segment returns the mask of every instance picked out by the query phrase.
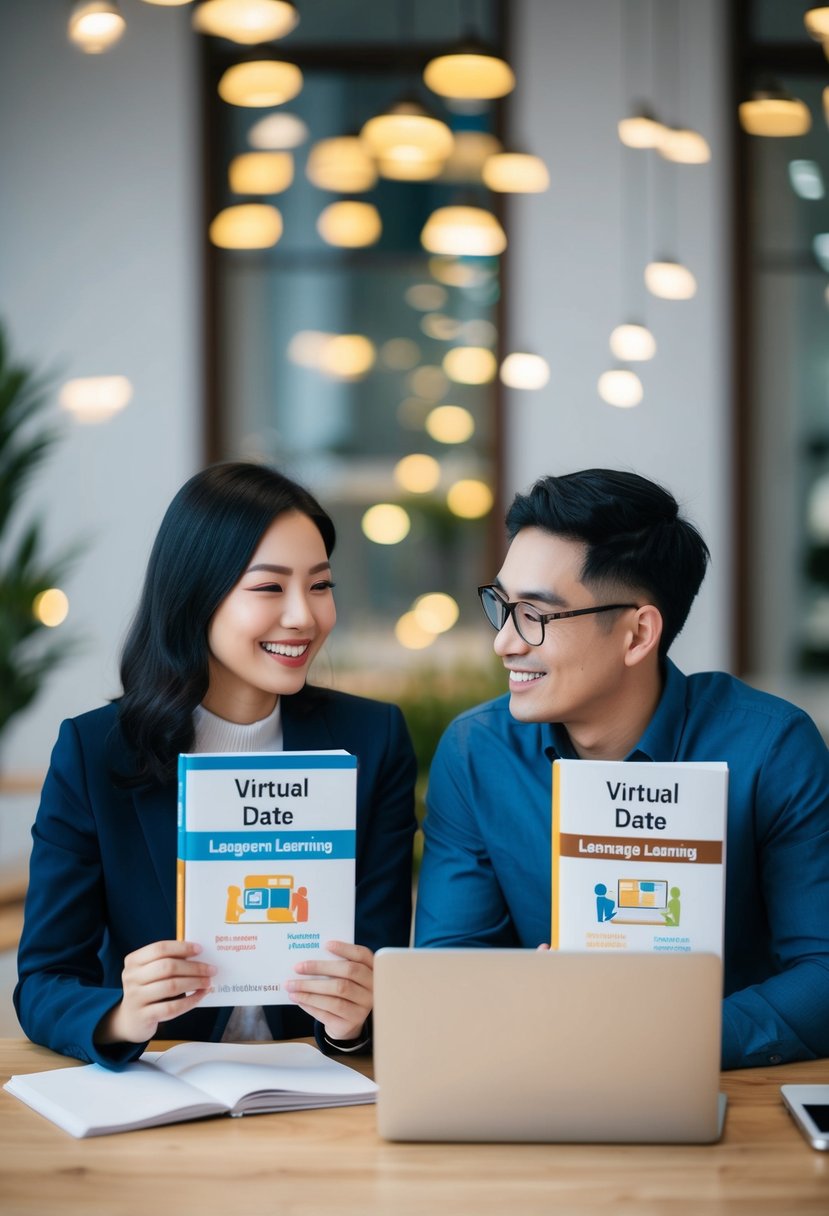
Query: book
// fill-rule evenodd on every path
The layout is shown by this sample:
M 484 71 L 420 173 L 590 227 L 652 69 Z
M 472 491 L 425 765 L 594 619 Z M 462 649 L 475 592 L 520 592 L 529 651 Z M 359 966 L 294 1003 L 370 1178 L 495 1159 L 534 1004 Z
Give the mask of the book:
M 332 957 L 322 948 L 327 940 L 354 941 L 356 802 L 356 757 L 344 751 L 182 754 L 178 759 L 177 937 L 197 942 L 203 949 L 198 959 L 219 968 L 201 1006 L 291 1004 L 283 983 L 294 976 L 294 963 L 304 958 Z
M 725 861 L 728 770 L 726 763 L 684 762 L 655 763 L 555 760 L 553 768 L 552 889 L 551 948 L 566 950 L 627 950 L 651 952 L 705 951 L 723 956 Z
M 117 1073 L 94 1064 L 12 1076 L 3 1088 L 75 1137 L 84 1138 L 225 1114 L 241 1115 L 371 1103 L 375 1100 L 376 1084 L 352 1068 L 323 1055 L 317 1048 L 302 1042 L 246 1044 L 190 1042 L 175 1046 L 163 1052 L 147 1052 Z

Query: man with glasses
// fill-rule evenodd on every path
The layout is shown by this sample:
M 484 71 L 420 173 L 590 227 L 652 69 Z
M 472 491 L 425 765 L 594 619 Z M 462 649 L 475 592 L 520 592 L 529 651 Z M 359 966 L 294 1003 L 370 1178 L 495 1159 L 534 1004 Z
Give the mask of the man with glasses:
M 665 489 L 633 473 L 589 470 L 538 481 L 527 495 L 517 495 L 506 516 L 510 546 L 496 580 L 478 589 L 483 611 L 496 633 L 494 648 L 508 672 L 509 694 L 462 714 L 445 732 L 431 768 L 415 932 L 416 946 L 538 947 L 549 941 L 551 865 L 551 765 L 554 758 L 653 761 L 727 761 L 729 772 L 722 1060 L 727 1069 L 829 1056 L 829 753 L 813 722 L 800 709 L 719 672 L 684 676 L 668 657 L 669 647 L 684 624 L 710 558 L 706 544 Z

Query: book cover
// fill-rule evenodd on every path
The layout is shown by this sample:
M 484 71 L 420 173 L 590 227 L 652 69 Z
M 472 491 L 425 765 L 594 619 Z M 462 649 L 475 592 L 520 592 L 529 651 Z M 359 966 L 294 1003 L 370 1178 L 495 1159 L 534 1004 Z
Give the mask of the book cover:
M 184 754 L 179 757 L 178 803 L 177 936 L 202 945 L 201 960 L 218 966 L 213 985 L 202 1001 L 203 1006 L 291 1004 L 283 983 L 294 976 L 293 964 L 305 957 L 331 957 L 322 948 L 326 940 L 354 941 L 356 790 L 356 757 L 341 751 L 315 752 Z
M 556 760 L 553 767 L 552 892 L 551 948 L 566 950 L 626 950 L 652 952 L 704 951 L 723 955 L 726 820 L 728 771 L 725 763 L 681 762 L 665 763 Z

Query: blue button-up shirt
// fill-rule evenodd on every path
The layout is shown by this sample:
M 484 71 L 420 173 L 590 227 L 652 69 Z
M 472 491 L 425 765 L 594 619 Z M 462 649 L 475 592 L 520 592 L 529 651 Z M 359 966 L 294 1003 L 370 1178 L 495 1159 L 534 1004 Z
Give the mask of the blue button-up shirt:
M 655 714 L 627 760 L 674 761 L 725 761 L 729 766 L 722 1067 L 731 1068 L 829 1056 L 829 753 L 814 723 L 803 711 L 783 700 L 758 691 L 724 673 L 684 675 L 667 660 L 663 692 Z M 551 911 L 551 763 L 556 758 L 577 758 L 565 728 L 555 723 L 521 723 L 510 715 L 508 694 L 464 713 L 445 731 L 431 767 L 424 855 L 419 884 L 415 937 L 416 946 L 534 947 L 549 940 Z

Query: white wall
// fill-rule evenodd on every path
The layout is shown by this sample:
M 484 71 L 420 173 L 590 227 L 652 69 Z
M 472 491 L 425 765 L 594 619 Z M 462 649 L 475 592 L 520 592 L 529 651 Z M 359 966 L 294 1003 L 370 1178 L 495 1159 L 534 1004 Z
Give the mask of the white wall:
M 196 75 L 189 12 L 122 0 L 129 31 L 120 45 L 104 57 L 84 57 L 65 42 L 65 0 L 0 0 L 0 311 L 19 353 L 70 376 L 123 372 L 135 384 L 135 399 L 124 413 L 102 427 L 67 426 L 67 436 L 32 495 L 47 516 L 49 535 L 56 545 L 81 533 L 93 540 L 67 587 L 73 607 L 69 622 L 87 637 L 87 651 L 53 675 L 38 703 L 7 733 L 0 762 L 7 770 L 43 770 L 60 719 L 98 704 L 117 692 L 117 656 L 159 517 L 174 490 L 200 462 L 200 210 Z M 540 394 L 512 394 L 508 402 L 507 492 L 525 487 L 539 474 L 595 465 L 630 467 L 666 482 L 700 525 L 713 550 L 714 567 L 675 654 L 689 669 L 726 665 L 730 553 L 725 179 L 728 150 L 724 143 L 723 17 L 717 0 L 684 0 L 685 122 L 703 131 L 713 147 L 713 162 L 703 168 L 681 168 L 680 254 L 700 280 L 698 299 L 684 304 L 652 303 L 646 316 L 659 341 L 658 358 L 643 371 L 647 396 L 639 409 L 618 412 L 596 398 L 596 379 L 609 364 L 607 334 L 624 317 L 620 269 L 620 151 L 614 126 L 628 100 L 622 87 L 621 20 L 628 6 L 616 0 L 513 0 L 516 89 L 512 125 L 516 141 L 541 154 L 552 169 L 550 193 L 515 201 L 509 215 L 510 343 L 546 354 L 553 366 L 553 383 Z
M 651 100 L 661 117 L 696 128 L 708 138 L 713 154 L 709 165 L 676 167 L 679 195 L 677 256 L 692 268 L 700 285 L 695 299 L 685 302 L 649 301 L 646 319 L 658 342 L 657 358 L 640 367 L 646 393 L 642 405 L 626 411 L 603 404 L 595 391 L 599 375 L 613 365 L 607 342 L 611 329 L 624 320 L 629 292 L 620 257 L 622 154 L 615 127 L 631 101 L 626 88 L 623 21 L 659 7 L 611 0 L 522 0 L 509 6 L 515 17 L 513 56 L 518 76 L 510 125 L 514 141 L 544 157 L 553 178 L 548 194 L 514 199 L 508 213 L 509 349 L 530 349 L 547 357 L 552 369 L 551 383 L 539 393 L 510 392 L 507 398 L 506 490 L 524 489 L 538 476 L 590 467 L 628 468 L 666 484 L 701 529 L 714 557 L 700 596 L 672 654 L 687 671 L 729 667 L 730 578 L 732 565 L 728 334 L 728 228 L 725 54 L 726 7 L 717 0 L 680 0 L 682 47 L 678 78 L 670 81 L 672 39 L 667 38 L 655 82 L 667 96 L 651 95 L 647 87 L 634 94 Z M 652 257 L 663 226 L 651 207 Z M 632 58 L 648 68 L 650 47 L 644 39 Z M 647 171 L 654 172 L 656 152 L 640 151 L 623 155 L 652 159 Z M 682 113 L 670 117 L 677 91 Z M 640 29 L 628 23 L 628 39 Z
M 45 514 L 48 538 L 57 547 L 74 537 L 87 537 L 89 546 L 66 585 L 72 607 L 66 625 L 87 639 L 83 653 L 55 672 L 35 706 L 18 719 L 3 740 L 2 767 L 16 771 L 44 770 L 60 719 L 103 702 L 117 692 L 117 655 L 135 601 L 152 536 L 171 494 L 199 463 L 201 444 L 199 393 L 199 178 L 194 45 L 187 12 L 124 0 L 128 29 L 121 43 L 105 56 L 86 56 L 68 44 L 65 34 L 68 6 L 63 0 L 0 0 L 0 313 L 17 354 L 39 367 L 57 369 L 59 382 L 70 377 L 119 373 L 131 379 L 135 395 L 127 410 L 102 426 L 80 426 L 66 419 L 66 436 L 28 496 L 28 506 Z

